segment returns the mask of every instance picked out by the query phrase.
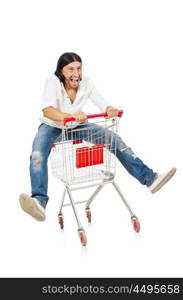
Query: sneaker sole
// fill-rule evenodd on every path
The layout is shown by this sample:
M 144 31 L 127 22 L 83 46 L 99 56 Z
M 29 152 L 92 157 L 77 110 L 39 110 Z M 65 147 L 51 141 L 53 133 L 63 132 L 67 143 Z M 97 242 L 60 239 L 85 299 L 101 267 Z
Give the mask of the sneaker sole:
M 44 221 L 45 219 L 45 214 L 43 214 L 40 210 L 33 198 L 32 198 L 25 194 L 21 194 L 19 198 L 20 205 L 23 210 L 30 215 L 35 219 L 38 221 Z
M 176 172 L 177 170 L 176 168 L 172 168 L 169 173 L 165 176 L 161 182 L 153 189 L 152 190 L 151 192 L 154 193 L 156 192 L 168 182 Z

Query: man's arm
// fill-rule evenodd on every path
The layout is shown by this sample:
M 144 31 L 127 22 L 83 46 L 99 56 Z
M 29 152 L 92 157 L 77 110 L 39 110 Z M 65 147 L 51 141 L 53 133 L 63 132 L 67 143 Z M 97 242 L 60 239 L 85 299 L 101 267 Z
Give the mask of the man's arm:
M 43 112 L 44 117 L 48 118 L 55 121 L 62 121 L 66 118 L 74 117 L 75 118 L 77 122 L 81 122 L 85 121 L 87 117 L 85 113 L 81 112 L 77 112 L 72 114 L 66 113 L 63 112 L 51 106 L 47 107 L 42 110 Z
M 72 115 L 67 113 L 62 112 L 55 108 L 51 106 L 47 107 L 42 110 L 43 112 L 44 117 L 48 118 L 54 121 L 63 121 L 64 119 L 65 118 L 72 117 Z

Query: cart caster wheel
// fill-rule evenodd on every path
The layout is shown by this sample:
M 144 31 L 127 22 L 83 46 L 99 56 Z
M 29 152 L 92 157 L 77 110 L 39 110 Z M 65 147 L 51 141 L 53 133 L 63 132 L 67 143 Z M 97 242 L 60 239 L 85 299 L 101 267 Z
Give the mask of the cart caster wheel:
M 91 211 L 90 210 L 86 210 L 86 216 L 88 220 L 89 223 L 91 223 Z
M 64 227 L 64 219 L 63 215 L 59 215 L 58 218 L 61 229 L 65 228 Z
M 86 235 L 84 231 L 80 231 L 82 232 L 79 232 L 80 239 L 82 246 L 86 246 L 87 242 L 87 240 Z
M 141 231 L 140 230 L 140 225 L 139 221 L 137 217 L 132 217 L 132 221 L 134 230 L 137 232 Z

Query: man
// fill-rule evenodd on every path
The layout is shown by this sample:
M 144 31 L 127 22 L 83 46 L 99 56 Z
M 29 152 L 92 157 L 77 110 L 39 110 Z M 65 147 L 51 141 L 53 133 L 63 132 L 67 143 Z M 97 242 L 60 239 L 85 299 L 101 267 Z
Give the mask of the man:
M 49 198 L 47 194 L 48 182 L 48 171 L 47 162 L 51 150 L 51 146 L 60 135 L 62 126 L 61 121 L 68 117 L 74 117 L 76 121 L 76 126 L 86 121 L 87 117 L 82 110 L 87 101 L 91 101 L 103 112 L 107 112 L 108 117 L 110 118 L 118 115 L 119 110 L 110 105 L 102 96 L 88 77 L 83 77 L 82 72 L 82 61 L 79 55 L 70 52 L 62 54 L 58 61 L 56 71 L 47 78 L 43 94 L 43 99 L 42 106 L 43 116 L 37 133 L 33 142 L 32 152 L 30 162 L 30 172 L 32 191 L 30 196 L 26 194 L 21 194 L 19 199 L 22 209 L 34 218 L 39 221 L 45 220 L 45 209 Z M 117 135 L 116 148 L 116 156 L 120 162 L 132 176 L 136 178 L 142 184 L 147 186 L 153 194 L 157 191 L 176 173 L 176 167 L 163 174 L 158 174 L 144 164 L 124 142 L 119 135 Z

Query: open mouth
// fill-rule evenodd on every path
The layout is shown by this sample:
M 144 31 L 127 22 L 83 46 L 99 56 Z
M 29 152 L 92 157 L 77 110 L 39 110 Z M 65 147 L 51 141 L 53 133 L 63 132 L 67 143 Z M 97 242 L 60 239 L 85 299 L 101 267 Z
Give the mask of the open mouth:
M 70 79 L 71 82 L 75 84 L 79 83 L 79 79 Z

